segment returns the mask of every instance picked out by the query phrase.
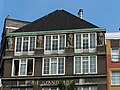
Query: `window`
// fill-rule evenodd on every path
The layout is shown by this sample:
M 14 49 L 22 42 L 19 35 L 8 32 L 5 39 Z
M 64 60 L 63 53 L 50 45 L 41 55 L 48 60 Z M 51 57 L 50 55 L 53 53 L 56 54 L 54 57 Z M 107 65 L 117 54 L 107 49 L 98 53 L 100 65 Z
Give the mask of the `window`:
M 15 50 L 15 55 L 19 55 L 26 54 L 26 53 L 31 55 L 31 53 L 32 55 L 36 46 L 36 41 L 35 36 L 30 36 L 28 37 L 16 37 L 16 41 Z
M 10 90 L 33 90 L 33 88 L 13 88 Z
M 75 43 L 75 53 L 87 52 L 91 52 L 95 51 L 95 49 L 97 44 L 96 37 L 96 33 L 78 33 L 80 34 L 75 34 L 75 41 L 74 39 Z
M 14 59 L 13 62 L 13 66 L 12 64 L 13 67 L 12 72 L 12 76 L 22 76 L 33 75 L 34 59 Z
M 43 90 L 60 90 L 56 87 L 45 87 L 43 88 L 41 89 Z
M 46 35 L 45 38 L 45 54 L 58 53 L 63 53 L 64 49 L 66 45 L 65 40 L 65 35 Z
M 97 90 L 97 86 L 80 86 L 82 87 L 77 87 L 77 90 Z
M 74 74 L 90 74 L 88 73 L 92 74 L 97 73 L 97 57 L 95 56 L 77 56 L 75 57 L 74 58 Z
M 111 80 L 111 85 L 120 85 L 120 71 L 111 71 L 112 76 L 111 74 L 112 80 L 111 78 L 112 82 Z
M 112 48 L 111 51 L 111 60 L 114 62 L 119 62 L 119 48 Z
M 43 75 L 63 75 L 65 72 L 65 58 L 64 57 L 61 57 L 57 58 L 44 58 L 43 61 Z

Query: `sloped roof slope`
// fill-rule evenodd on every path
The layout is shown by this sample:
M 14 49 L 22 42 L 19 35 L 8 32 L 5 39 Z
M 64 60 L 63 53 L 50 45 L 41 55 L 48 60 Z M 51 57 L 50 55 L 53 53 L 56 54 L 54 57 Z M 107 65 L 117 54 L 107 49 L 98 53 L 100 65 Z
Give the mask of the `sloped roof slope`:
M 81 19 L 78 17 L 64 10 L 57 10 L 45 16 L 34 21 L 27 25 L 26 25 L 19 29 L 14 32 L 28 32 L 41 31 L 56 30 L 61 30 L 74 29 L 93 28 L 98 28 L 98 27 L 82 19 Z

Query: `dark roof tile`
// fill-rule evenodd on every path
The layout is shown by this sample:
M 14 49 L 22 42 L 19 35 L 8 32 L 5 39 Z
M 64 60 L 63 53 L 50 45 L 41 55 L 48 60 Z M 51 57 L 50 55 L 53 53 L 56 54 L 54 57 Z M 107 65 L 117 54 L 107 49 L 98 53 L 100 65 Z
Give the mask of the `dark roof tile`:
M 56 30 L 76 29 L 91 28 L 98 28 L 98 27 L 82 19 L 81 19 L 78 17 L 72 14 L 71 14 L 68 12 L 64 10 L 57 10 L 41 18 L 36 20 L 29 24 L 24 26 L 21 28 L 15 31 L 16 32 L 28 32 L 41 31 Z

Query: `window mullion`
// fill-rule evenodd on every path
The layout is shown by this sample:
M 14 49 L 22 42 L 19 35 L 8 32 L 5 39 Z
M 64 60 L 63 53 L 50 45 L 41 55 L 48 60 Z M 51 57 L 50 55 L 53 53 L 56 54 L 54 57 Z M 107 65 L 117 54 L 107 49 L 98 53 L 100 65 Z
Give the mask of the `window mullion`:
M 52 48 L 53 40 L 53 35 L 51 35 L 51 52 L 53 48 L 53 46 Z
M 88 73 L 91 73 L 90 68 L 90 56 L 88 56 Z
M 58 51 L 60 47 L 59 48 L 60 44 L 59 46 L 60 42 L 60 35 L 58 35 L 58 40 L 57 38 L 58 42 Z
M 58 57 L 57 59 L 57 75 L 58 73 Z
M 81 48 L 83 51 L 83 34 L 81 34 Z
M 90 33 L 88 33 L 88 48 L 90 51 Z
M 83 73 L 83 57 L 81 55 L 81 73 Z
M 21 52 L 23 52 L 23 44 L 24 40 L 23 42 L 24 37 L 22 37 L 21 48 Z
M 51 74 L 51 58 L 48 60 L 50 60 L 49 67 L 49 74 Z
M 30 42 L 30 37 L 28 37 L 28 42 L 27 40 L 28 44 L 28 53 L 30 50 L 30 44 L 33 44 L 31 43 Z

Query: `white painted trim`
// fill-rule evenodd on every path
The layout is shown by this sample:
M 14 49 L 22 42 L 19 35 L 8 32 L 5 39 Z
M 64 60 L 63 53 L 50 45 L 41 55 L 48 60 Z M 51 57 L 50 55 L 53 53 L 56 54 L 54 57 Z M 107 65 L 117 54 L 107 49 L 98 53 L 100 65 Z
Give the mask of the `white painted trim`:
M 36 36 L 23 36 L 21 37 L 15 37 L 15 48 L 14 53 L 15 51 L 14 55 L 16 56 L 27 55 L 33 55 L 34 53 L 34 51 L 30 51 L 30 37 L 34 37 L 35 39 L 35 44 L 34 48 L 36 49 Z M 28 37 L 28 51 L 27 52 L 23 52 L 23 41 L 24 37 Z M 16 52 L 17 39 L 18 38 L 22 38 L 21 45 L 21 51 L 20 52 Z
M 95 56 L 96 62 L 96 71 L 94 72 L 90 72 L 90 56 L 74 56 L 74 67 L 73 71 L 74 69 L 74 74 L 97 74 L 97 57 L 98 56 L 92 55 Z M 81 73 L 76 73 L 75 70 L 75 57 L 80 57 L 81 59 Z M 85 60 L 89 62 L 88 63 L 88 73 L 83 73 L 83 61 L 84 61 L 86 61 L 84 60 L 83 59 L 83 57 L 88 57 L 88 59 L 89 60 Z
M 49 74 L 44 74 L 44 59 L 46 58 L 43 58 L 42 63 L 42 74 L 43 76 L 54 75 L 65 75 L 65 57 L 52 57 L 53 58 L 57 58 L 57 74 L 51 74 L 51 56 L 49 59 L 50 60 L 49 63 Z M 63 58 L 64 60 L 64 73 L 62 74 L 58 74 L 58 58 Z
M 20 29 L 18 27 L 14 27 L 6 26 L 7 29 Z
M 57 35 L 45 35 L 44 38 L 44 54 L 55 54 L 53 53 L 57 54 L 55 53 L 59 54 L 63 54 L 64 52 L 64 50 L 59 50 L 59 48 L 60 44 L 59 46 L 60 40 L 60 35 L 65 35 L 65 48 L 66 46 L 66 34 L 61 34 Z M 58 36 L 58 40 L 57 38 L 58 42 L 58 50 L 52 50 L 53 37 L 54 36 Z M 50 36 L 51 38 L 51 50 L 45 50 L 46 48 L 46 36 Z

